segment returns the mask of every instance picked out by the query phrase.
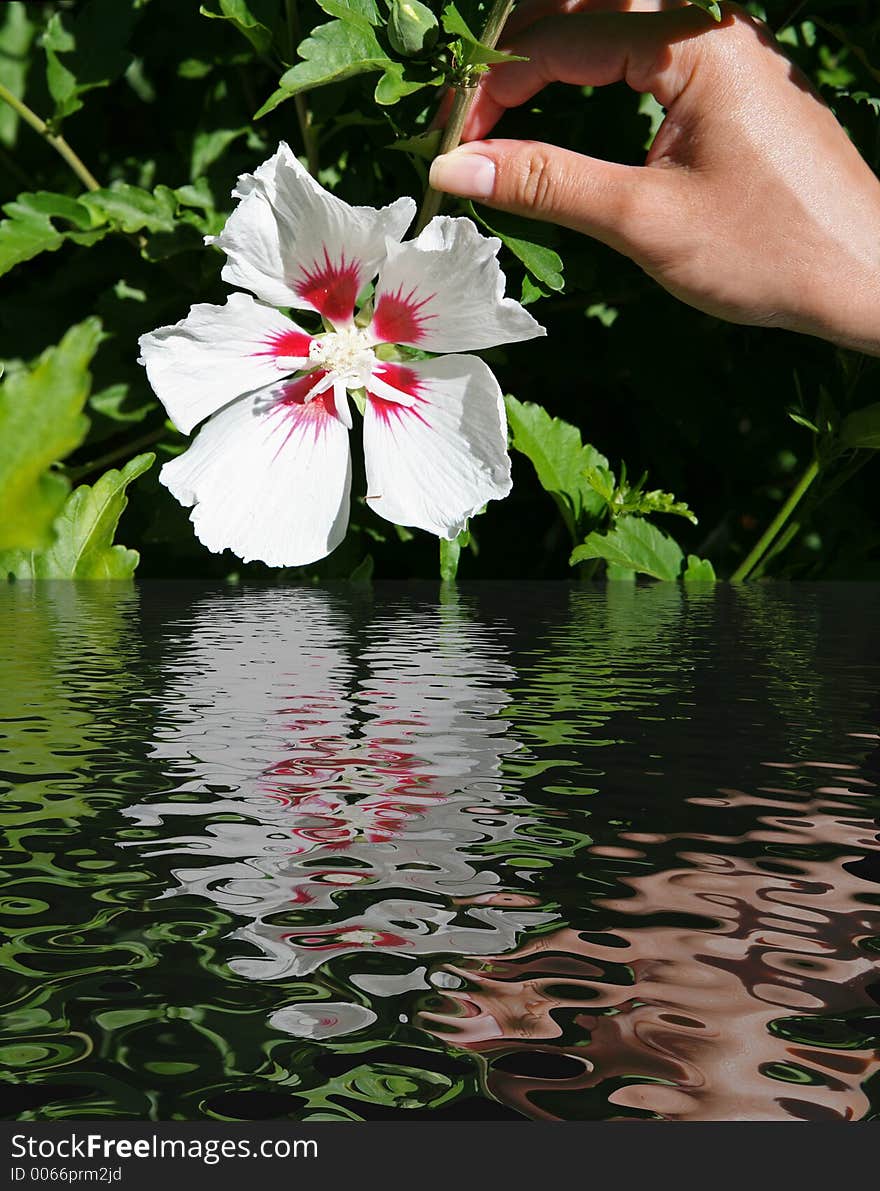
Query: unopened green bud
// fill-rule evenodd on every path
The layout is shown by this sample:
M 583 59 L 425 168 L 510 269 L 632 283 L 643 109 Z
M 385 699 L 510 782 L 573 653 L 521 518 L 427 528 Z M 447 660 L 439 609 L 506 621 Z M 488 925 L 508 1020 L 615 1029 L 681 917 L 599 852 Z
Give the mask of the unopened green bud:
M 416 0 L 391 0 L 387 30 L 391 46 L 398 53 L 406 57 L 416 56 L 430 50 L 436 42 L 438 35 L 438 24 L 436 16 L 426 5 Z

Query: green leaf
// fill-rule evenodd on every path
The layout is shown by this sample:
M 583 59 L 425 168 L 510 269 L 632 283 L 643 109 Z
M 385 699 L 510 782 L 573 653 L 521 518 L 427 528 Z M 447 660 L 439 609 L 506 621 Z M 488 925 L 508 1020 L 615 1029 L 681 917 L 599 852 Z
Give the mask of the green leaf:
M 177 201 L 173 191 L 164 186 L 157 186 L 154 192 L 126 183 L 118 182 L 109 187 L 83 195 L 81 202 L 91 210 L 99 219 L 108 220 L 124 232 L 132 233 L 144 230 L 152 232 L 169 232 L 174 230 Z
M 440 577 L 443 582 L 452 582 L 456 580 L 462 548 L 467 546 L 470 542 L 470 531 L 466 528 L 453 540 L 439 539 L 439 561 Z
M 385 70 L 391 62 L 368 25 L 355 24 L 349 21 L 336 20 L 315 28 L 310 36 L 299 45 L 298 52 L 303 60 L 291 68 L 281 77 L 279 89 L 256 114 L 255 118 L 259 118 L 282 102 L 298 93 L 360 74 Z
M 602 559 L 609 563 L 664 581 L 678 580 L 684 558 L 682 550 L 674 540 L 649 522 L 639 517 L 626 517 L 620 519 L 612 530 L 605 534 L 592 532 L 582 545 L 575 548 L 570 559 L 571 565 L 590 559 Z
M 523 275 L 521 290 L 520 303 L 525 306 L 531 304 L 540 299 L 549 296 L 547 292 L 535 284 L 527 273 Z
M 701 8 L 713 16 L 716 21 L 721 21 L 722 14 L 719 3 L 715 0 L 690 0 L 694 5 Z
M 156 408 L 156 403 L 152 398 L 130 407 L 129 403 L 131 396 L 131 389 L 128 383 L 120 382 L 109 386 L 92 395 L 88 401 L 89 409 L 114 422 L 126 424 L 141 422 L 152 411 Z
M 133 459 L 120 470 L 111 470 L 102 475 L 93 486 L 80 485 L 70 495 L 54 524 L 55 539 L 49 549 L 41 553 L 30 551 L 12 551 L 0 556 L 0 570 L 17 579 L 46 579 L 115 580 L 132 578 L 139 559 L 138 552 L 112 543 L 121 516 L 127 505 L 126 489 L 130 483 L 149 469 L 155 460 L 155 454 L 145 453 Z
M 845 446 L 852 448 L 865 448 L 875 450 L 880 450 L 880 402 L 850 413 L 844 420 L 840 429 L 840 437 Z
M 64 195 L 41 191 L 20 194 L 17 199 L 4 205 L 3 210 L 8 217 L 0 222 L 0 277 L 18 264 L 31 259 L 42 253 L 55 251 L 69 239 L 82 244 L 91 244 L 102 238 L 109 229 L 93 225 L 107 223 L 101 216 L 94 220 L 90 211 L 83 203 Z
M 588 526 L 602 514 L 605 502 L 587 481 L 587 473 L 597 468 L 608 469 L 608 460 L 591 445 L 582 443 L 580 431 L 574 426 L 552 416 L 538 404 L 520 402 L 511 395 L 505 398 L 513 449 L 527 456 L 533 465 L 542 487 L 553 496 L 574 541 L 582 537 Z
M 46 81 L 55 104 L 54 119 L 60 120 L 83 107 L 81 96 L 94 88 L 107 86 L 121 75 L 132 61 L 127 49 L 137 17 L 137 7 L 128 0 L 89 0 L 80 7 L 74 20 L 69 26 L 64 23 L 61 13 L 53 13 L 47 24 L 41 40 L 47 56 Z
M 381 24 L 382 20 L 375 0 L 317 0 L 318 6 L 330 16 L 356 23 L 361 21 L 373 26 Z
M 376 86 L 374 94 L 377 103 L 383 106 L 390 106 L 395 104 L 404 97 L 417 91 L 430 84 L 439 85 L 443 80 L 438 76 L 432 79 L 415 79 L 411 77 L 406 77 L 406 68 L 403 63 L 388 61 L 385 72 Z
M 201 131 L 195 134 L 192 143 L 189 168 L 189 175 L 192 180 L 196 180 L 206 173 L 212 164 L 220 158 L 225 151 L 234 141 L 243 136 L 250 130 L 246 126 L 235 128 L 223 128 Z
M 457 36 L 467 40 L 476 42 L 477 38 L 470 28 L 461 14 L 453 3 L 449 3 L 443 10 L 441 20 L 444 31 L 451 36 Z
M 372 580 L 374 569 L 374 560 L 372 554 L 367 553 L 357 566 L 352 571 L 349 576 L 349 582 L 369 584 Z
M 717 579 L 713 565 L 709 560 L 702 559 L 695 555 L 687 555 L 687 565 L 682 577 L 685 583 L 714 583 Z
M 266 53 L 271 47 L 280 12 L 280 0 L 218 0 L 220 11 L 212 10 L 203 5 L 198 10 L 205 17 L 229 21 L 250 43 L 258 53 Z
M 484 45 L 473 32 L 454 4 L 449 3 L 443 11 L 441 21 L 444 31 L 451 36 L 460 39 L 462 54 L 462 66 L 476 66 L 515 61 L 524 61 L 524 58 L 499 51 Z
M 29 53 L 36 29 L 25 5 L 20 3 L 4 4 L 0 21 L 0 81 L 15 98 L 22 99 L 25 91 L 29 62 Z M 15 146 L 21 117 L 7 104 L 0 104 L 0 143 L 8 148 Z
M 101 323 L 92 317 L 68 331 L 58 346 L 46 350 L 33 369 L 20 368 L 10 372 L 0 386 L 0 548 L 39 548 L 48 542 L 52 523 L 70 490 L 67 480 L 48 469 L 82 443 L 90 424 L 83 412 L 91 386 L 89 367 L 101 338 Z
M 388 147 L 400 151 L 407 152 L 431 162 L 438 152 L 442 134 L 440 128 L 399 139 Z
M 505 216 L 493 216 L 491 223 L 469 203 L 470 212 L 475 219 L 500 239 L 521 262 L 537 282 L 552 290 L 558 291 L 564 289 L 563 264 L 562 258 L 551 247 L 517 236 L 509 229 L 522 221 L 514 221 L 510 216 L 505 223 Z

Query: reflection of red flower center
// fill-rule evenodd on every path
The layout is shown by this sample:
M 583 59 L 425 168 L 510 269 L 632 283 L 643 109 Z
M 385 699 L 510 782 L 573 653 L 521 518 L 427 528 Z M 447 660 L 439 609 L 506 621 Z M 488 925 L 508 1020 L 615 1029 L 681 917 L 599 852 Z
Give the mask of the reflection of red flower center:
M 375 930 L 363 927 L 351 926 L 332 931 L 322 932 L 299 931 L 287 933 L 282 937 L 286 940 L 290 940 L 301 946 L 314 949 L 331 951 L 356 947 L 399 947 L 408 945 L 408 941 L 403 937 L 391 932 Z

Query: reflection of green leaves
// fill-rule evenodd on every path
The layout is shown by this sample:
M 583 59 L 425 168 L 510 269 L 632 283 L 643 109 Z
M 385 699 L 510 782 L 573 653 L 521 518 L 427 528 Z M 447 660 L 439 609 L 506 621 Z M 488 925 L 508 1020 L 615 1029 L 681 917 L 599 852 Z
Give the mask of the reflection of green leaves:
M 608 461 L 592 445 L 583 443 L 578 429 L 558 418 L 554 418 L 538 404 L 519 402 L 515 397 L 507 396 L 506 403 L 513 448 L 527 456 L 533 465 L 541 485 L 555 500 L 573 540 L 577 541 L 602 512 L 603 502 L 587 481 L 587 473 L 598 467 L 608 467 Z
M 395 1064 L 373 1061 L 355 1067 L 341 1075 L 325 1079 L 319 1086 L 299 1093 L 306 1100 L 308 1111 L 304 1119 L 319 1115 L 321 1119 L 339 1119 L 360 1120 L 352 1106 L 358 1103 L 390 1106 L 398 1109 L 414 1109 L 429 1106 L 436 1107 L 453 1098 L 461 1087 L 461 1080 L 454 1081 L 446 1075 L 428 1068 L 422 1069 Z
M 661 580 L 674 581 L 680 576 L 684 555 L 681 549 L 672 538 L 646 520 L 636 517 L 624 517 L 607 534 L 591 533 L 583 544 L 576 548 L 571 555 L 571 564 L 596 559 Z
M 91 384 L 89 366 L 101 337 L 101 325 L 94 317 L 70 329 L 58 346 L 47 350 L 31 371 L 25 368 L 11 370 L 0 387 L 0 548 L 38 548 L 48 542 L 50 527 L 65 499 L 70 486 L 62 476 L 48 469 L 76 448 L 84 439 L 89 423 L 83 412 Z
M 127 504 L 126 490 L 129 484 L 152 466 L 156 456 L 149 453 L 134 457 L 123 469 L 107 471 L 93 486 L 81 485 L 73 491 L 53 526 L 55 540 L 45 552 L 18 551 L 0 555 L 0 570 L 18 579 L 127 579 L 132 577 L 139 559 L 138 552 L 112 543 L 120 518 Z

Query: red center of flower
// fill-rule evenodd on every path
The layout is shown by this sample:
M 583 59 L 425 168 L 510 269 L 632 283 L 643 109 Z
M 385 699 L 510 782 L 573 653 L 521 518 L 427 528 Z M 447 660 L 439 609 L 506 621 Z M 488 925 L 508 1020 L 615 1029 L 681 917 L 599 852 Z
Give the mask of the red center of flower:
M 337 263 L 332 261 L 325 246 L 323 253 L 323 261 L 317 260 L 293 286 L 297 295 L 309 303 L 320 314 L 334 323 L 347 322 L 353 315 L 355 303 L 361 285 L 358 264 L 346 262 L 344 252 Z
M 398 343 L 415 344 L 424 336 L 424 323 L 435 316 L 423 313 L 423 308 L 430 300 L 433 294 L 417 302 L 414 289 L 404 296 L 401 288 L 395 293 L 384 294 L 379 298 L 373 318 L 373 330 L 379 340 L 388 343 Z
M 308 359 L 311 340 L 311 336 L 295 329 L 279 332 L 271 338 L 268 352 L 258 354 L 270 354 L 276 357 L 288 357 Z

